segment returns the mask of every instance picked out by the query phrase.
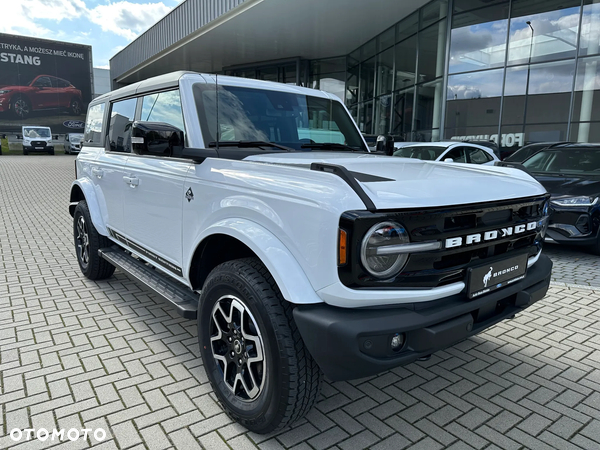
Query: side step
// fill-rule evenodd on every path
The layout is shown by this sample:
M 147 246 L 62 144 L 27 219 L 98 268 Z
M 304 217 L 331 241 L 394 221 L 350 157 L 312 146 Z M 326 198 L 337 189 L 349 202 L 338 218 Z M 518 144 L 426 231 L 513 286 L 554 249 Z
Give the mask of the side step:
M 157 270 L 152 269 L 141 261 L 131 256 L 118 248 L 104 248 L 98 250 L 98 255 L 137 281 L 139 281 L 148 287 L 153 291 L 174 305 L 181 316 L 188 319 L 196 319 L 199 297 L 194 293 L 181 283 L 171 279 Z

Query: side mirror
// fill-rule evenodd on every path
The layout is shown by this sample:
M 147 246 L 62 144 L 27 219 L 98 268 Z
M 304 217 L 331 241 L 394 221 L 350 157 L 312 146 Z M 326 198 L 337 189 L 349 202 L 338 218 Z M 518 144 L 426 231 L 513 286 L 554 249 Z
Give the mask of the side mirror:
M 166 156 L 180 156 L 184 146 L 184 132 L 175 126 L 161 122 L 155 122 L 135 121 L 132 127 L 131 144 L 133 153 L 143 155 Z
M 393 136 L 389 135 L 378 135 L 376 143 L 376 151 L 381 152 L 389 156 L 392 156 L 394 152 L 394 140 Z
M 449 163 L 453 162 L 453 159 L 451 158 L 446 158 L 445 157 L 444 162 L 451 162 Z

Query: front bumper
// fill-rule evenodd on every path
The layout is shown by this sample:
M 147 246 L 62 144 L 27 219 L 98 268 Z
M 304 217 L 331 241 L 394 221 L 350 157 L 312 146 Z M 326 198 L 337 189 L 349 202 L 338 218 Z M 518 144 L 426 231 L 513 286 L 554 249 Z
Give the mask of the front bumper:
M 551 242 L 565 244 L 588 246 L 596 244 L 600 230 L 600 207 L 596 205 L 592 207 L 585 206 L 577 207 L 566 207 L 552 204 L 549 224 L 545 239 L 546 242 Z
M 548 257 L 541 255 L 537 263 L 530 267 L 524 279 L 483 296 L 469 301 L 464 293 L 450 296 L 436 301 L 376 309 L 342 308 L 325 304 L 299 305 L 294 310 L 294 318 L 304 341 L 312 355 L 326 375 L 333 381 L 353 379 L 369 376 L 409 363 L 455 344 L 490 327 L 504 319 L 512 316 L 544 297 L 549 287 L 552 263 Z M 399 352 L 393 352 L 390 345 L 392 337 L 398 333 L 405 333 L 405 344 Z
M 24 150 L 26 150 L 29 152 L 43 152 L 45 153 L 49 151 L 53 151 L 54 150 L 54 146 L 53 145 L 40 147 L 41 146 L 31 146 L 23 145 Z

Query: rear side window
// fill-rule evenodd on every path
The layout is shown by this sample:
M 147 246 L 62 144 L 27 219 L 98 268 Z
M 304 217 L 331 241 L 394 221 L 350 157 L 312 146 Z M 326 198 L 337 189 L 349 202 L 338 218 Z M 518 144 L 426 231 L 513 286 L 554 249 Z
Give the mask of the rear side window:
M 184 132 L 184 126 L 180 95 L 179 90 L 171 91 L 154 94 L 143 97 L 141 121 L 158 122 L 166 123 L 175 126 Z
M 88 109 L 84 133 L 84 143 L 101 145 L 105 105 L 104 103 L 91 106 Z
M 133 98 L 113 103 L 111 108 L 109 132 L 108 131 L 109 147 L 110 151 L 131 153 L 131 140 L 132 124 L 134 120 L 137 99 Z
M 481 149 L 469 149 L 470 155 L 470 159 L 471 163 L 478 164 L 483 164 L 488 162 L 492 160 L 492 157 L 487 153 Z

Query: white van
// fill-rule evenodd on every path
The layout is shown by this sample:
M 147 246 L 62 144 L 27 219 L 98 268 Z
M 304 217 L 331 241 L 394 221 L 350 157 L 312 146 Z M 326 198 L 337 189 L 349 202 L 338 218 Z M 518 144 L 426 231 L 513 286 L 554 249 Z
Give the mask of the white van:
M 54 155 L 54 147 L 52 144 L 52 135 L 50 127 L 38 126 L 22 126 L 23 142 L 23 154 L 27 155 L 31 152 L 46 152 L 51 155 Z

